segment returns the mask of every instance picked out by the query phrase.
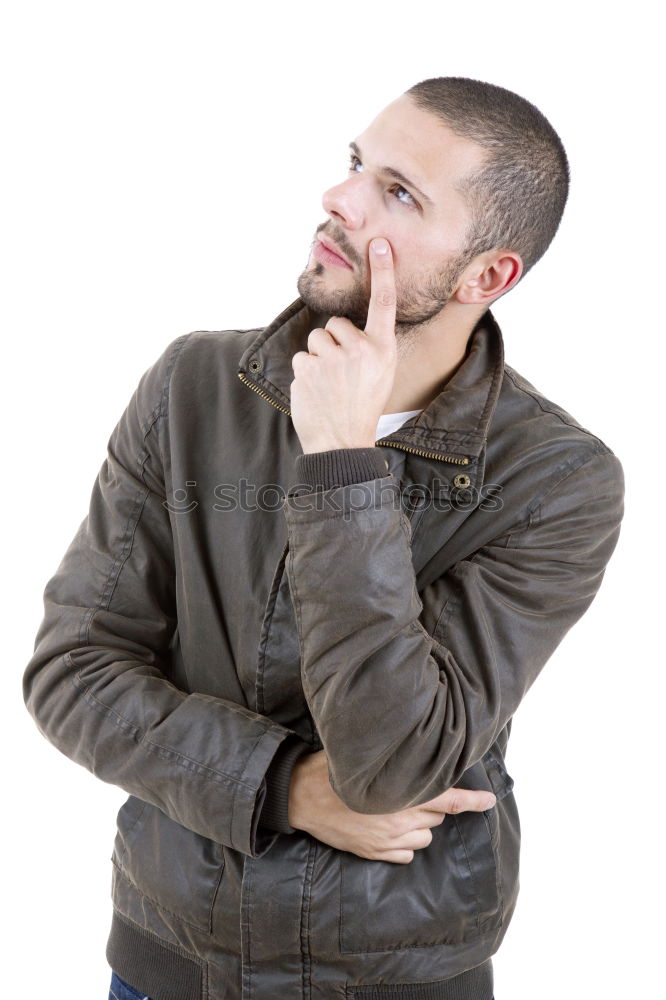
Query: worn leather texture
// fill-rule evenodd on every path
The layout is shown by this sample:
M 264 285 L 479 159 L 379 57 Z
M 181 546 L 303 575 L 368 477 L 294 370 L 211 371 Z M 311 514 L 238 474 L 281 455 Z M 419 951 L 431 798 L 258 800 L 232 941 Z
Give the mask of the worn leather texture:
M 377 446 L 376 479 L 332 485 L 298 482 L 300 447 L 289 413 L 290 357 L 324 321 L 297 299 L 266 329 L 192 332 L 173 341 L 144 376 L 111 437 L 86 518 L 45 591 L 45 614 L 24 679 L 25 701 L 43 734 L 66 755 L 130 796 L 120 811 L 112 861 L 114 922 L 108 952 L 118 974 L 156 1000 L 367 996 L 450 997 L 445 980 L 488 961 L 507 931 L 517 899 L 520 826 L 505 757 L 512 716 L 554 650 L 593 600 L 619 535 L 623 497 L 622 466 L 608 446 L 504 363 L 501 330 L 488 310 L 471 335 L 465 360 L 429 406 Z M 352 809 L 368 813 L 392 812 L 431 799 L 453 785 L 492 789 L 498 802 L 491 810 L 448 817 L 409 865 L 372 861 L 333 848 L 288 825 L 284 798 L 297 749 L 327 751 L 333 788 Z

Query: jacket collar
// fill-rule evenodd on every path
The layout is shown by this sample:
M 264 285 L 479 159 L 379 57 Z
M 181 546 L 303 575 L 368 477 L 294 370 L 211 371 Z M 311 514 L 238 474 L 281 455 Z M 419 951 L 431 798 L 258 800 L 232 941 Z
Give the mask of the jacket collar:
M 440 392 L 419 415 L 409 419 L 402 427 L 381 440 L 444 459 L 453 455 L 472 462 L 478 458 L 485 444 L 489 425 L 500 391 L 504 367 L 503 336 L 493 314 L 488 309 L 470 334 L 465 359 Z M 293 379 L 291 359 L 298 350 L 306 350 L 307 336 L 312 329 L 325 326 L 329 316 L 315 313 L 299 297 L 263 329 L 243 354 L 239 363 L 239 377 L 281 410 L 290 413 L 290 385 Z

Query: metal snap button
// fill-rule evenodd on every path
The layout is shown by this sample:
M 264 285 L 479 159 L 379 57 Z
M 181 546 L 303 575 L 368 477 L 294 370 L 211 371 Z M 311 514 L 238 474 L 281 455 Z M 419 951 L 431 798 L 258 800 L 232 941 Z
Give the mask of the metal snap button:
M 469 487 L 471 483 L 471 480 L 469 476 L 465 474 L 459 474 L 455 476 L 453 481 L 456 488 L 460 489 L 464 489 Z
M 262 367 L 262 363 L 257 359 L 252 359 L 249 363 L 249 370 L 252 372 L 259 372 Z

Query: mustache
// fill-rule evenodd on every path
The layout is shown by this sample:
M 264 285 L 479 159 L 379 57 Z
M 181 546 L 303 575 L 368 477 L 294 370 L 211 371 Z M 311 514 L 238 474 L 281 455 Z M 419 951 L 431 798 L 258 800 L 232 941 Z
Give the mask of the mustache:
M 334 228 L 329 228 L 329 223 L 325 222 L 317 226 L 311 249 L 317 239 L 317 235 L 321 232 L 334 241 L 352 264 L 354 264 L 361 268 L 365 265 L 365 258 L 361 257 L 354 247 L 349 244 L 344 234 Z

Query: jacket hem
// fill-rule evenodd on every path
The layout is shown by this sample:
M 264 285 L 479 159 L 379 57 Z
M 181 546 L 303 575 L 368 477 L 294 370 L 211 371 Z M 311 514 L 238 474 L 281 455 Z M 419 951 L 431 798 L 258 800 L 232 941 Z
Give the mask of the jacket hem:
M 155 1000 L 202 1000 L 204 975 L 203 963 L 175 946 L 162 941 L 154 934 L 123 918 L 114 910 L 111 929 L 106 950 L 106 958 L 112 970 L 135 989 Z
M 345 1000 L 491 1000 L 494 991 L 493 962 L 489 959 L 481 965 L 448 979 L 428 982 L 418 982 L 399 984 L 378 984 L 354 986 L 347 986 L 345 992 Z

